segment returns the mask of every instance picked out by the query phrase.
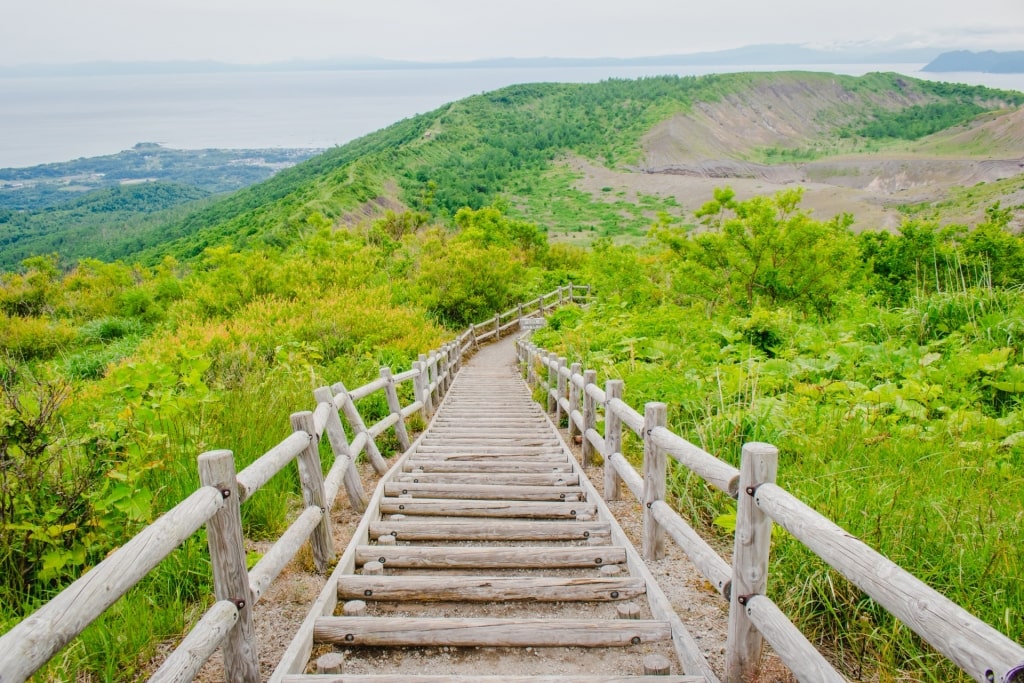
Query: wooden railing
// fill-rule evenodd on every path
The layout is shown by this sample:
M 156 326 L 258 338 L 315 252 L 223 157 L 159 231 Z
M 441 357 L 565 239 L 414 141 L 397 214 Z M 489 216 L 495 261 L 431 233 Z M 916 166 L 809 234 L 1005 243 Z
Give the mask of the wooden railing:
M 223 646 L 226 680 L 254 683 L 260 680 L 258 650 L 252 616 L 254 605 L 306 541 L 310 541 L 317 570 L 323 572 L 335 558 L 329 513 L 342 486 L 353 509 L 363 513 L 368 501 L 353 462 L 363 453 L 379 475 L 389 467 L 375 440 L 390 428 L 403 451 L 411 445 L 404 421 L 418 411 L 428 420 L 446 393 L 466 354 L 478 343 L 520 328 L 523 320 L 571 302 L 585 303 L 590 289 L 570 284 L 469 328 L 452 341 L 418 357 L 409 370 L 395 375 L 384 366 L 375 380 L 349 391 L 341 382 L 314 390 L 315 409 L 291 414 L 292 433 L 238 473 L 231 450 L 214 450 L 198 456 L 201 487 L 0 638 L 0 683 L 23 683 L 195 532 L 206 525 L 216 601 L 154 674 L 150 681 L 190 681 L 217 648 Z M 247 570 L 239 507 L 292 461 L 296 462 L 305 508 L 251 570 Z M 356 403 L 379 391 L 384 392 L 389 414 L 367 427 Z M 335 461 L 325 476 L 319 456 L 319 443 L 326 433 Z M 399 384 L 413 381 L 413 402 L 402 407 Z M 340 414 L 345 416 L 352 438 L 349 442 Z
M 570 435 L 581 436 L 583 464 L 590 464 L 596 451 L 604 458 L 605 498 L 618 500 L 623 483 L 643 506 L 642 553 L 646 560 L 662 557 L 666 537 L 675 541 L 706 578 L 730 604 L 726 656 L 726 680 L 731 683 L 756 679 L 763 641 L 767 641 L 800 681 L 811 683 L 837 683 L 846 681 L 765 594 L 772 524 L 777 523 L 979 683 L 1024 683 L 1024 648 L 945 597 L 775 484 L 779 451 L 766 443 L 747 443 L 742 450 L 739 470 L 667 429 L 664 403 L 647 403 L 642 414 L 623 401 L 624 382 L 609 379 L 601 389 L 594 372 L 541 349 L 524 337 L 516 344 L 527 382 L 544 387 L 549 411 L 557 422 L 565 415 Z M 665 501 L 668 456 L 737 501 L 735 544 L 731 566 Z M 643 471 L 639 474 L 622 455 L 623 424 L 643 442 Z M 595 429 L 599 409 L 604 414 L 604 434 Z

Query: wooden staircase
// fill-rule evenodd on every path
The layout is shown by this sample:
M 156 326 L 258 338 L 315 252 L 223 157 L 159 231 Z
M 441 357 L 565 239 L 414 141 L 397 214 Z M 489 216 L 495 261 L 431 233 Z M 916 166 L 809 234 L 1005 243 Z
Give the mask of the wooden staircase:
M 502 349 L 484 350 L 460 372 L 431 424 L 379 484 L 369 510 L 326 590 L 337 593 L 320 603 L 333 608 L 311 620 L 314 645 L 304 674 L 274 675 L 290 683 L 308 681 L 453 683 L 459 681 L 530 681 L 534 683 L 705 682 L 703 675 L 685 675 L 679 652 L 678 623 L 654 617 L 648 594 L 664 597 L 551 423 Z

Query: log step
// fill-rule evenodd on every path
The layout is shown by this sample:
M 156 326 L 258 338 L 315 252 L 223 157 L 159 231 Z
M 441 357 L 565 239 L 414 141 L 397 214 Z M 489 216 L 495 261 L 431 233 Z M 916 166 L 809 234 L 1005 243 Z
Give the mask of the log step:
M 382 514 L 398 514 L 428 516 L 477 517 L 498 518 L 549 519 L 592 519 L 597 513 L 596 504 L 577 501 L 572 502 L 520 501 L 496 500 L 469 500 L 414 498 L 385 498 L 380 501 L 379 509 Z
M 549 676 L 487 676 L 379 674 L 354 675 L 350 674 L 294 674 L 283 676 L 283 683 L 706 683 L 706 678 L 699 676 L 676 675 L 642 676 L 602 675 L 588 674 Z
M 620 546 L 574 547 L 533 547 L 525 546 L 508 548 L 492 547 L 400 546 L 360 545 L 356 550 L 356 564 L 360 566 L 370 561 L 380 561 L 386 568 L 445 569 L 517 569 L 544 568 L 548 569 L 589 568 L 626 563 L 626 550 Z
M 508 601 L 567 602 L 574 601 L 609 601 L 629 599 L 647 593 L 643 579 L 629 577 L 619 578 L 493 577 L 461 576 L 370 576 L 348 575 L 340 578 L 338 586 L 338 597 L 345 600 L 354 599 L 388 601 L 455 601 L 478 602 Z
M 577 501 L 583 497 L 582 489 L 578 487 L 536 486 L 511 486 L 460 484 L 443 484 L 400 482 L 391 482 L 384 485 L 385 496 L 392 497 L 403 495 L 412 495 L 414 499 L 424 498 L 474 500 L 541 501 Z
M 396 474 L 392 481 L 399 482 L 445 484 L 463 484 L 521 486 L 578 486 L 580 482 L 579 474 L 573 473 L 515 474 L 489 473 L 425 473 L 406 473 Z
M 430 540 L 459 541 L 556 541 L 583 540 L 593 538 L 609 538 L 611 532 L 609 522 L 559 521 L 509 521 L 491 522 L 479 520 L 436 521 L 432 520 L 424 521 L 389 520 L 370 523 L 370 538 L 391 534 L 399 541 L 419 541 Z
M 498 463 L 526 458 L 537 464 L 570 464 L 570 460 L 564 452 L 541 454 L 513 454 L 475 453 L 460 450 L 456 452 L 424 453 L 417 452 L 408 462 L 413 462 L 417 463 L 426 462 L 448 463 L 453 462 L 481 462 Z
M 457 618 L 402 618 L 365 617 L 321 617 L 315 621 L 314 642 L 351 646 L 550 647 L 623 647 L 671 639 L 671 625 L 664 621 L 623 619 L 599 620 Z
M 533 456 L 542 455 L 565 455 L 558 446 L 519 446 L 511 445 L 507 446 L 497 445 L 477 446 L 461 444 L 438 444 L 436 445 L 421 445 L 417 447 L 417 454 L 442 454 L 455 453 L 485 455 L 485 454 L 510 456 L 523 455 Z
M 423 472 L 478 473 L 482 472 L 505 473 L 548 473 L 571 472 L 573 467 L 568 461 L 559 462 L 539 462 L 531 460 L 492 459 L 488 461 L 480 461 L 466 462 L 431 459 L 411 458 L 404 463 L 402 472 Z

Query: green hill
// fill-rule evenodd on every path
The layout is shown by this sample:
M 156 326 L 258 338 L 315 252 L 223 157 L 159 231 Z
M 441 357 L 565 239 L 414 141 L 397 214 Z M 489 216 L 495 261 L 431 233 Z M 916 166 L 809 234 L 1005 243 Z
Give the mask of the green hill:
M 873 74 L 859 78 L 817 73 L 763 73 L 615 80 L 594 84 L 539 84 L 515 86 L 461 100 L 398 124 L 326 153 L 167 227 L 175 242 L 150 252 L 150 258 L 167 249 L 179 257 L 191 257 L 213 244 L 284 245 L 294 240 L 314 214 L 340 226 L 373 212 L 373 203 L 398 204 L 439 217 L 450 216 L 461 207 L 481 208 L 502 196 L 520 217 L 543 224 L 552 236 L 585 230 L 603 235 L 642 233 L 660 210 L 680 214 L 677 204 L 688 204 L 693 190 L 678 182 L 679 189 L 646 182 L 689 176 L 721 184 L 731 179 L 774 181 L 780 187 L 814 173 L 792 163 L 838 159 L 847 167 L 830 174 L 839 181 L 862 176 L 865 186 L 873 177 L 859 170 L 868 158 L 908 156 L 920 165 L 935 156 L 915 150 L 915 146 L 971 127 L 981 112 L 1009 112 L 1024 102 L 1024 94 L 917 80 L 894 74 Z M 994 143 L 982 150 L 966 148 L 957 168 L 937 183 L 940 188 L 975 179 L 970 170 L 982 157 L 1022 157 L 1020 145 Z M 601 188 L 585 188 L 593 175 L 609 178 Z M 578 158 L 597 168 L 597 172 L 573 170 Z M 847 181 L 829 186 L 841 194 L 849 189 Z M 707 182 L 698 184 L 702 198 L 712 189 Z M 840 208 L 848 212 L 857 206 L 852 199 Z M 890 170 L 875 174 L 883 186 Z M 893 196 L 892 203 L 906 203 L 908 197 Z M 808 203 L 816 209 L 814 193 L 809 191 Z
M 642 234 L 660 211 L 685 219 L 716 184 L 733 181 L 741 194 L 770 191 L 794 182 L 807 183 L 806 205 L 829 216 L 848 211 L 856 214 L 862 228 L 892 228 L 901 218 L 894 206 L 944 200 L 949 188 L 999 180 L 1017 171 L 996 161 L 1023 157 L 1019 117 L 1013 135 L 985 136 L 1024 101 L 1022 93 L 917 80 L 894 74 L 872 74 L 860 78 L 803 72 L 741 74 L 613 80 L 595 84 L 538 84 L 514 86 L 456 101 L 327 152 L 194 212 L 128 225 L 95 256 L 157 260 L 166 253 L 190 259 L 212 245 L 285 247 L 322 217 L 338 227 L 381 213 L 380 207 L 407 207 L 439 218 L 450 217 L 462 206 L 479 208 L 503 197 L 519 217 L 543 224 L 553 239 Z M 63 246 L 86 238 L 83 232 L 32 244 L 35 254 L 57 249 L 71 256 L 88 255 L 88 250 Z

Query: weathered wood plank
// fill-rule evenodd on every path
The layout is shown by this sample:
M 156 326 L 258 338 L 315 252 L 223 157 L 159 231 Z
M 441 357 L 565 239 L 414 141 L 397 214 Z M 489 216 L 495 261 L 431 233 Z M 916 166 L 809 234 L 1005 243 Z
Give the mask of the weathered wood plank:
M 507 456 L 524 455 L 557 455 L 562 452 L 557 445 L 539 446 L 506 446 L 498 444 L 485 445 L 463 444 L 445 444 L 431 445 L 420 445 L 416 451 L 422 454 L 437 453 L 442 454 L 459 453 L 483 455 L 487 454 Z
M 407 674 L 347 674 L 337 677 L 296 674 L 292 676 L 286 676 L 283 683 L 707 683 L 707 679 L 700 676 L 604 676 L 585 674 L 561 676 L 465 676 L 411 676 Z
M 399 601 L 527 601 L 550 602 L 581 601 L 608 601 L 629 599 L 644 594 L 647 588 L 642 580 L 630 577 L 616 578 L 506 577 L 448 576 L 366 576 L 354 575 L 339 578 L 338 599 L 353 599 Z
M 522 474 L 482 473 L 425 473 L 398 473 L 394 478 L 394 482 L 402 482 L 444 484 L 515 485 L 540 486 L 575 486 L 579 484 L 580 478 L 578 473 Z
M 388 568 L 447 569 L 476 569 L 583 568 L 622 564 L 626 561 L 626 551 L 622 546 L 510 547 L 403 546 L 382 546 L 360 545 L 355 550 L 355 562 L 360 566 L 369 561 L 380 561 Z
M 392 521 L 375 522 L 370 524 L 370 536 L 375 538 L 389 533 L 402 541 L 441 540 L 512 541 L 579 540 L 595 537 L 606 537 L 609 532 L 608 522 L 513 521 L 490 522 L 481 520 L 459 521 Z
M 471 500 L 545 501 L 576 501 L 581 499 L 582 491 L 577 487 L 483 485 L 461 484 L 440 484 L 400 482 L 385 484 L 385 496 L 395 497 L 401 495 L 410 494 L 415 498 L 437 498 Z
M 432 516 L 482 517 L 537 519 L 590 519 L 596 514 L 596 505 L 577 501 L 569 502 L 436 499 L 423 498 L 419 499 L 386 498 L 381 501 L 380 510 L 383 514 L 396 514 Z
M 570 462 L 568 457 L 564 452 L 537 454 L 484 454 L 468 452 L 424 453 L 416 451 L 415 456 L 417 462 L 501 462 L 517 460 L 527 458 L 537 463 L 557 463 L 564 464 Z M 354 445 L 358 440 L 358 436 L 353 441 Z
M 525 460 L 492 459 L 485 461 L 472 461 L 468 462 L 427 459 L 413 457 L 401 468 L 406 473 L 415 471 L 441 473 L 476 473 L 483 472 L 506 473 L 563 473 L 572 471 L 572 465 L 565 460 L 560 462 Z
M 665 621 L 633 620 L 502 619 L 480 618 L 400 618 L 378 617 L 325 617 L 318 620 L 313 634 L 315 641 L 349 646 L 426 646 L 483 647 L 623 647 L 671 639 L 671 628 Z
M 680 675 L 632 676 L 585 674 L 546 676 L 528 676 L 430 675 L 386 674 L 373 674 L 357 675 L 347 674 L 335 676 L 294 674 L 283 678 L 283 683 L 707 683 L 704 677 Z

